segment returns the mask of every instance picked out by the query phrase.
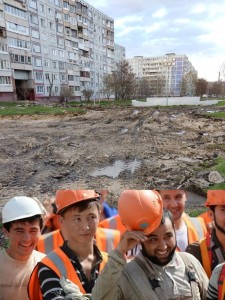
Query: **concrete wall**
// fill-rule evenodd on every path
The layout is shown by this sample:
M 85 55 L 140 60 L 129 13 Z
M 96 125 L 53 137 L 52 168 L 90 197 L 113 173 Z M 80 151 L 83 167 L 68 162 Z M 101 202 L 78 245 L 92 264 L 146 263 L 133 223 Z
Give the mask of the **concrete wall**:
M 218 100 L 212 100 L 200 101 L 200 97 L 164 97 L 156 98 L 152 97 L 154 98 L 147 98 L 146 102 L 139 101 L 135 100 L 132 100 L 132 105 L 136 107 L 140 107 L 157 106 L 164 106 L 183 105 L 210 105 L 217 104 L 218 102 Z

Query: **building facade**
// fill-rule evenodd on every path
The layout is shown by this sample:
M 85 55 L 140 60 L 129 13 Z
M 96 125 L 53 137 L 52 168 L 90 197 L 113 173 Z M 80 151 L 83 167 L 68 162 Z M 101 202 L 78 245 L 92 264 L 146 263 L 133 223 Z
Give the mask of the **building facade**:
M 0 0 L 0 99 L 8 100 L 25 99 L 37 100 L 40 98 L 46 98 L 50 96 L 56 98 L 60 96 L 61 87 L 67 87 L 73 92 L 73 98 L 80 100 L 83 97 L 82 90 L 87 89 L 91 89 L 96 97 L 100 92 L 104 75 L 112 71 L 114 64 L 114 20 L 96 9 L 84 1 L 72 0 Z
M 127 59 L 133 71 L 137 76 L 139 78 L 144 78 L 157 84 L 163 84 L 163 89 L 162 94 L 166 96 L 180 96 L 182 87 L 181 86 L 183 77 L 190 72 L 191 72 L 197 76 L 197 73 L 186 55 L 178 55 L 174 53 L 169 53 L 162 56 L 150 57 L 136 56 L 132 58 Z M 192 93 L 193 87 L 189 84 L 190 93 Z
M 117 63 L 125 59 L 126 57 L 125 47 L 116 43 L 114 43 L 114 59 L 115 63 Z

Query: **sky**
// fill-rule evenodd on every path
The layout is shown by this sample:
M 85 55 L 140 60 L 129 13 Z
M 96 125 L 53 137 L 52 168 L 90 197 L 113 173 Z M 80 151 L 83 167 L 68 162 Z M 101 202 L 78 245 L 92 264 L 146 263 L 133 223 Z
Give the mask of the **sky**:
M 114 41 L 126 48 L 126 58 L 131 58 L 134 56 L 142 56 L 147 57 L 164 55 L 167 53 L 186 54 L 193 65 L 198 72 L 198 77 L 203 78 L 209 81 L 217 81 L 221 67 L 225 62 L 225 1 L 223 0 L 156 0 L 87 0 L 88 3 L 110 17 L 114 19 Z

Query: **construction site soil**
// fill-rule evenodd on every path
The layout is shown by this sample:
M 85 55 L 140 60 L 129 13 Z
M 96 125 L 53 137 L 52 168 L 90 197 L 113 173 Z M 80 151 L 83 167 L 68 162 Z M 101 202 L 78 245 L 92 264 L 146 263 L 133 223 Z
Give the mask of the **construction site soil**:
M 57 189 L 80 188 L 109 189 L 112 195 L 111 202 L 115 202 L 120 192 L 125 189 L 168 189 L 181 188 L 190 190 L 198 194 L 204 194 L 203 189 L 209 189 L 208 172 L 204 171 L 206 165 L 211 166 L 216 157 L 224 157 L 225 131 L 225 120 L 207 117 L 205 113 L 211 111 L 225 110 L 223 107 L 185 107 L 141 108 L 116 106 L 107 108 L 94 106 L 85 108 L 85 113 L 81 115 L 64 114 L 63 116 L 46 116 L 42 115 L 6 117 L 0 119 L 0 207 L 13 196 L 18 195 L 35 196 L 41 200 L 54 195 Z

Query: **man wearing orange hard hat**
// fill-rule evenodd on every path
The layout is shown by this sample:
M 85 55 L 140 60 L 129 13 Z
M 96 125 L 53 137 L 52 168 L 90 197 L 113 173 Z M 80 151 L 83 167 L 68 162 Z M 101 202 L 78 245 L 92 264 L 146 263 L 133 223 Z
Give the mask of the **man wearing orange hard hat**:
M 65 230 L 67 234 L 67 239 L 62 246 L 49 253 L 38 265 L 34 270 L 29 283 L 28 290 L 29 296 L 31 300 L 42 299 L 46 300 L 57 299 L 86 299 L 86 294 L 90 294 L 94 285 L 96 279 L 108 259 L 108 255 L 98 249 L 94 242 L 94 238 L 97 228 L 100 216 L 99 194 L 93 190 L 57 190 L 56 195 L 55 202 L 61 225 Z M 72 292 L 74 295 L 68 295 L 68 287 L 71 283 L 75 284 L 76 290 Z
M 206 272 L 209 278 L 210 277 L 213 269 L 219 264 L 225 262 L 225 190 L 207 190 L 207 201 L 205 202 L 205 206 L 208 207 L 214 225 L 211 233 L 208 233 L 207 236 L 198 243 L 191 244 L 187 247 L 186 251 L 192 254 L 199 260 Z
M 108 262 L 96 281 L 95 285 L 92 291 L 92 300 L 144 300 L 148 299 L 155 300 L 181 299 L 197 300 L 206 299 L 206 295 L 208 283 L 208 279 L 200 263 L 191 255 L 187 253 L 181 253 L 176 251 L 176 240 L 174 227 L 171 214 L 168 210 L 163 209 L 163 205 L 161 197 L 156 191 L 148 190 L 127 190 L 121 193 L 118 202 L 118 209 L 121 219 L 128 230 L 123 234 L 120 242 L 116 248 L 110 252 Z M 138 255 L 131 261 L 127 264 L 126 253 L 138 244 L 142 244 L 142 249 Z

